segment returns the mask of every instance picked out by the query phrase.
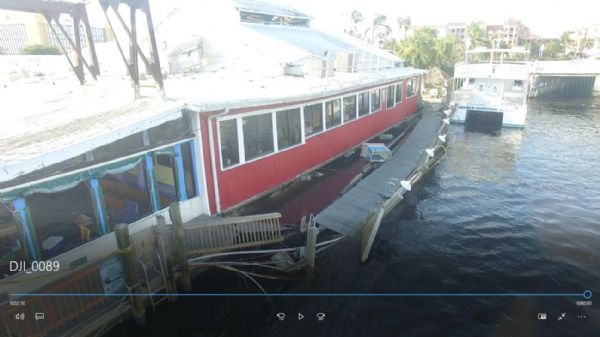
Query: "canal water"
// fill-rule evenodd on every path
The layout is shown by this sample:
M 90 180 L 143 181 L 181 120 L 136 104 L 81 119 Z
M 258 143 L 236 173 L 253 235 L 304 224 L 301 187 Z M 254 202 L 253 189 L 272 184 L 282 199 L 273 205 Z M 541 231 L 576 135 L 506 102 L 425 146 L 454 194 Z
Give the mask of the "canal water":
M 316 278 L 309 293 L 495 293 L 499 294 L 540 293 L 546 294 L 581 293 L 587 288 L 600 297 L 600 93 L 585 99 L 530 99 L 527 126 L 524 130 L 503 129 L 499 134 L 465 133 L 460 125 L 451 125 L 449 155 L 424 181 L 418 194 L 416 206 L 388 216 L 382 225 L 369 260 L 364 265 L 358 262 L 357 241 L 347 241 L 323 253 L 317 260 Z M 596 302 L 592 307 L 576 306 L 581 297 L 454 297 L 414 297 L 296 298 L 187 298 L 162 306 L 150 321 L 149 336 L 523 336 L 600 336 L 600 311 Z M 256 291 L 251 284 L 224 272 L 212 274 L 199 285 L 209 291 L 218 291 L 219 285 L 226 284 Z M 113 336 L 137 335 L 129 322 L 114 330 Z M 275 317 L 280 311 L 287 315 L 283 322 Z M 325 321 L 317 321 L 315 314 L 325 313 Z M 538 321 L 538 314 L 544 313 L 548 319 Z M 298 321 L 298 312 L 305 317 Z

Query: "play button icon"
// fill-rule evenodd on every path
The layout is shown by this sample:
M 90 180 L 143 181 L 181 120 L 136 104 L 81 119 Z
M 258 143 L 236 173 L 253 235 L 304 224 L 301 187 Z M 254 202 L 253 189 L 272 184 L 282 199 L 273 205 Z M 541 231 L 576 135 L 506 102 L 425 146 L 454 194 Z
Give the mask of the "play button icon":
M 304 317 L 305 316 L 300 313 L 298 313 L 298 319 L 299 321 L 303 319 Z

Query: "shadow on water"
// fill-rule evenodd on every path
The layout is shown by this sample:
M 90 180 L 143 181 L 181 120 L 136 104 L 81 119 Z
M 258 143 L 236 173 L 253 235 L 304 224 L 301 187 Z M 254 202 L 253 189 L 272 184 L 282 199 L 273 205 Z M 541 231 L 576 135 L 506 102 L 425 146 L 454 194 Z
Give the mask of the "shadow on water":
M 600 95 L 586 100 L 530 100 L 528 122 L 525 129 L 505 129 L 496 134 L 464 132 L 459 126 L 452 126 L 448 156 L 408 198 L 408 204 L 395 210 L 383 221 L 368 262 L 359 264 L 359 237 L 347 240 L 318 256 L 316 275 L 310 293 L 362 293 L 582 293 L 586 288 L 600 295 L 600 169 L 600 157 L 596 154 L 600 144 Z M 151 319 L 149 336 L 474 336 L 482 337 L 513 336 L 595 336 L 600 330 L 600 311 L 595 307 L 577 307 L 575 297 L 469 297 L 453 298 L 433 296 L 427 297 L 294 298 L 188 298 L 160 307 L 158 314 Z M 256 289 L 245 281 L 225 272 L 214 271 L 201 278 L 195 288 L 204 291 L 228 289 Z M 270 291 L 299 289 L 297 283 L 265 282 Z M 136 335 L 130 322 L 115 329 L 111 336 Z M 324 322 L 317 321 L 315 315 L 321 311 L 327 314 Z M 286 321 L 276 319 L 277 312 L 287 313 Z M 537 313 L 547 313 L 548 320 L 538 321 Z M 557 316 L 564 312 L 567 318 L 557 322 Z M 299 321 L 297 313 L 301 313 L 306 317 Z

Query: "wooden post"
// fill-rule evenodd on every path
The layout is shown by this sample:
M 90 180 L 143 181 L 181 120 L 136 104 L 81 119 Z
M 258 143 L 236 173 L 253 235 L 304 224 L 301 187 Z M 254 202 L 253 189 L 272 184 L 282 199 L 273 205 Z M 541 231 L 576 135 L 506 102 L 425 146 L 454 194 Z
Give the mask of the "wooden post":
M 191 292 L 192 288 L 191 279 L 191 274 L 187 258 L 185 243 L 184 231 L 180 207 L 180 203 L 171 203 L 169 211 L 170 217 L 175 230 L 176 235 L 177 247 L 177 260 L 180 266 L 183 289 L 186 292 Z
M 368 258 L 371 249 L 382 220 L 385 214 L 385 210 L 384 206 L 380 206 L 378 211 L 373 213 L 368 217 L 367 224 L 363 232 L 362 242 L 361 249 L 361 262 L 365 262 Z M 402 200 L 401 194 L 398 200 Z
M 114 230 L 117 242 L 118 250 L 120 254 L 126 283 L 132 293 L 131 300 L 132 311 L 137 325 L 143 328 L 146 324 L 146 315 L 143 297 L 138 295 L 142 293 L 140 284 L 139 275 L 137 271 L 134 249 L 130 242 L 129 230 L 127 224 L 121 224 L 123 223 L 115 225 Z
M 307 231 L 307 239 L 305 251 L 305 256 L 307 260 L 305 279 L 305 288 L 309 288 L 308 287 L 312 280 L 314 275 L 315 262 L 316 252 L 316 247 L 317 237 L 319 233 L 319 229 L 315 226 L 313 221 L 311 221 L 309 229 Z
M 163 261 L 163 267 L 166 274 L 166 278 L 165 291 L 169 296 L 169 301 L 174 301 L 176 298 L 176 283 L 175 274 L 173 269 L 172 256 L 167 253 L 166 248 L 167 248 L 164 241 L 168 236 L 168 230 L 165 219 L 162 215 L 156 215 L 156 231 L 158 239 L 158 249 Z

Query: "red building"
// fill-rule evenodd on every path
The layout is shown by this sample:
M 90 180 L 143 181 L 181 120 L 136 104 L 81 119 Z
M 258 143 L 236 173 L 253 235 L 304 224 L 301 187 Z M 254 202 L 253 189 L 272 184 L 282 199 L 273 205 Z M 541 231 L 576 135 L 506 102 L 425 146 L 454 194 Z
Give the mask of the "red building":
M 232 109 L 228 111 L 199 112 L 203 158 L 202 164 L 205 168 L 210 213 L 220 213 L 255 199 L 305 173 L 318 168 L 371 138 L 398 124 L 417 109 L 419 77 L 398 76 L 394 79 L 387 79 L 377 83 L 349 89 L 335 94 L 323 92 L 322 97 L 306 100 L 296 100 L 292 97 L 288 103 L 261 105 Z
M 213 36 L 205 29 L 202 38 L 184 43 L 169 55 L 171 73 L 180 74 L 182 80 L 167 87 L 169 94 L 188 103 L 188 107 L 197 115 L 195 127 L 201 135 L 197 145 L 200 156 L 198 176 L 204 184 L 206 209 L 212 214 L 224 212 L 258 198 L 301 175 L 325 164 L 380 133 L 400 123 L 410 114 L 416 111 L 422 70 L 404 67 L 402 60 L 387 52 L 353 38 L 324 32 L 312 28 L 308 16 L 291 9 L 272 5 L 264 9 L 259 2 L 235 1 L 233 16 L 237 16 L 239 21 L 227 24 Z M 197 71 L 202 68 L 213 72 Z

